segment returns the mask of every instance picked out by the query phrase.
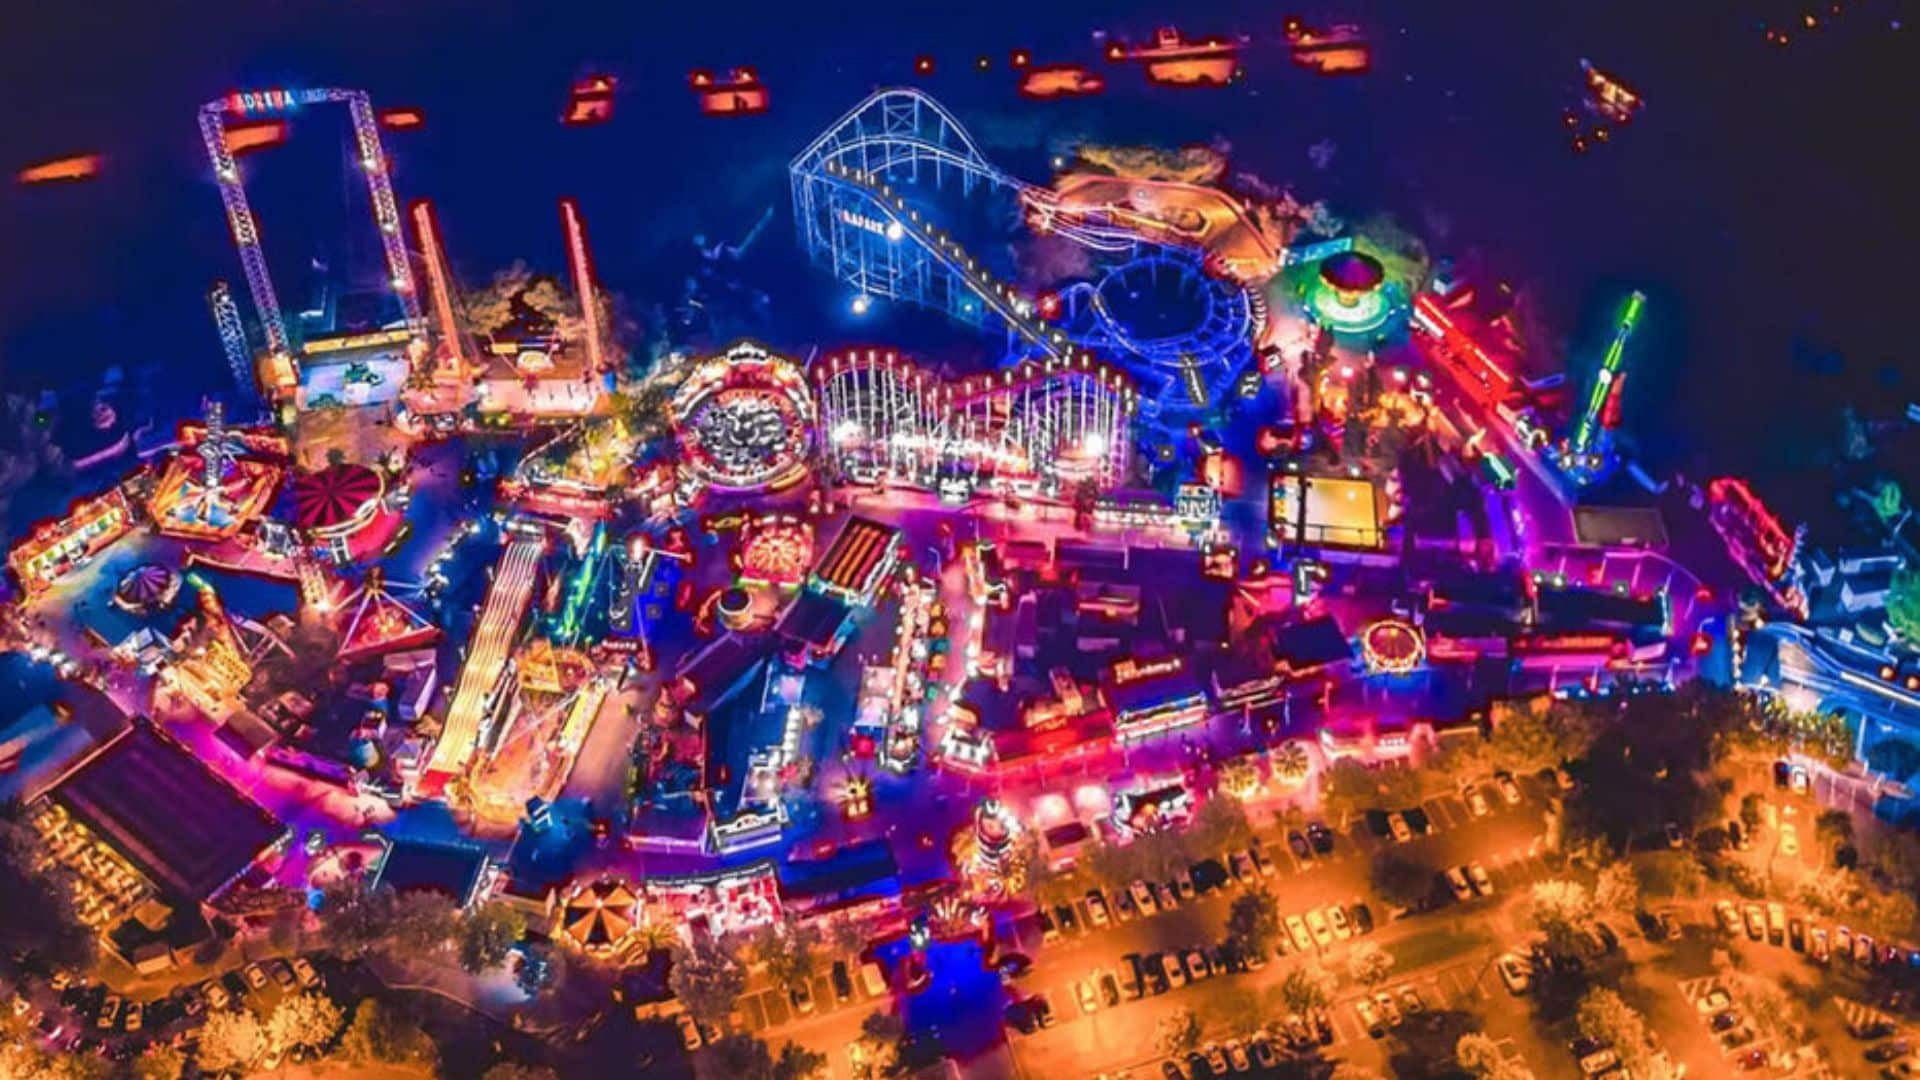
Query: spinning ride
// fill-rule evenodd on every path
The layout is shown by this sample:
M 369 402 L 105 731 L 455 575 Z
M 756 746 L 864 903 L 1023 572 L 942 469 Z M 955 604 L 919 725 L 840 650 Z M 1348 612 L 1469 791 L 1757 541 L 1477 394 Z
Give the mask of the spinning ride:
M 813 405 L 804 376 L 797 364 L 753 342 L 744 341 L 698 363 L 672 400 L 670 411 L 679 445 L 682 469 L 696 480 L 720 492 L 737 493 L 773 490 L 793 485 L 805 475 L 814 416 Z

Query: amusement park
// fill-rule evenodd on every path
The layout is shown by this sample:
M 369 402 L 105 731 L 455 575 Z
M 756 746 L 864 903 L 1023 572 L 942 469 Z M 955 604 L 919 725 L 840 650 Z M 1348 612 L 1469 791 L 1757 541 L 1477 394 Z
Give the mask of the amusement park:
M 1549 334 L 1514 269 L 1432 211 L 1350 202 L 1331 142 L 1314 143 L 1294 176 L 1255 175 L 1235 142 L 1140 141 L 1121 114 L 1173 99 L 1184 117 L 1279 86 L 1371 90 L 1395 53 L 1380 28 L 1275 14 L 1255 32 L 1169 27 L 963 55 L 908 50 L 833 99 L 723 48 L 662 88 L 639 70 L 578 70 L 541 119 L 576 147 L 608 147 L 669 108 L 735 156 L 707 162 L 714 198 L 752 184 L 758 220 L 707 215 L 660 297 L 620 275 L 637 219 L 587 185 L 507 210 L 430 178 L 441 112 L 367 88 L 236 88 L 190 111 L 232 269 L 196 283 L 214 371 L 188 416 L 138 429 L 73 469 L 63 508 L 9 539 L 0 642 L 22 709 L 0 711 L 9 875 L 36 898 L 0 969 L 14 1008 L 0 1073 L 46 1077 L 93 1053 L 145 1076 L 360 1075 L 811 1077 L 1216 1077 L 1863 1075 L 1821 1025 L 1897 1040 L 1920 954 L 1912 902 L 1896 903 L 1920 738 L 1920 570 L 1896 469 L 1920 414 L 1848 422 L 1864 448 L 1831 470 L 1842 511 L 1731 472 L 1677 473 L 1644 437 L 1675 294 L 1653 275 L 1606 277 L 1604 327 Z M 1624 157 L 1656 116 L 1626 79 L 1580 59 L 1566 127 L 1586 165 Z M 313 222 L 281 224 L 294 170 L 318 160 L 346 224 L 303 255 Z M 547 249 L 499 266 L 491 217 L 534 217 Z M 81 154 L 23 170 L 22 185 L 90 183 L 113 159 Z M 545 143 L 495 132 L 494 169 Z

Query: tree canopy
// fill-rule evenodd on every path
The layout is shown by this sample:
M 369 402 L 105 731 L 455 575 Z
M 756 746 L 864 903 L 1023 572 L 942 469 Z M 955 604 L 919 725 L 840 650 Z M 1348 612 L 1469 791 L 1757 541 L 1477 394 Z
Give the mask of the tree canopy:
M 478 974 L 504 962 L 515 944 L 521 940 L 527 929 L 526 919 L 518 909 L 497 901 L 491 901 L 463 914 L 456 923 L 454 935 L 457 945 L 460 966 L 468 972 Z
M 745 987 L 745 970 L 728 948 L 712 939 L 701 939 L 690 948 L 683 946 L 675 950 L 669 974 L 670 988 L 694 1019 L 702 1023 L 719 1024 L 727 1018 Z

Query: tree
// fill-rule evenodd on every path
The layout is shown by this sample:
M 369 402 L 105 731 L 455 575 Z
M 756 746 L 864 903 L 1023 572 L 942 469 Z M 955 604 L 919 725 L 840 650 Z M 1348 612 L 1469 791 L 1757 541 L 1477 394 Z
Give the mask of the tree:
M 809 1080 L 822 1074 L 829 1064 L 827 1056 L 790 1041 L 784 1044 L 773 1064 L 772 1074 L 773 1080 Z
M 20 818 L 18 802 L 0 807 L 0 896 L 6 897 L 6 917 L 0 920 L 0 951 L 38 956 L 52 966 L 78 971 L 91 967 L 95 956 L 95 933 L 78 918 L 71 875 L 59 863 L 41 860 L 42 845 L 36 832 Z
M 1418 798 L 1418 781 L 1409 770 L 1402 768 L 1370 768 L 1355 759 L 1343 757 L 1335 761 L 1321 773 L 1321 793 L 1323 810 L 1343 824 L 1357 813 L 1370 809 L 1412 805 Z
M 1558 954 L 1571 955 L 1577 951 L 1582 934 L 1591 926 L 1594 918 L 1594 905 L 1586 888 L 1577 882 L 1566 880 L 1546 880 L 1533 884 L 1530 895 L 1530 916 L 1536 928 L 1545 935 L 1549 949 Z
M 259 1021 L 250 1011 L 223 1011 L 211 1012 L 201 1034 L 195 1060 L 201 1072 L 210 1073 L 234 1070 L 246 1073 L 267 1051 L 267 1039 Z
M 1691 897 L 1699 894 L 1704 885 L 1704 874 L 1698 860 L 1691 852 L 1675 851 L 1650 853 L 1636 857 L 1632 863 L 1640 892 L 1644 896 L 1672 897 L 1677 896 Z
M 1370 881 L 1375 892 L 1390 903 L 1400 907 L 1417 908 L 1423 905 L 1432 894 L 1436 870 L 1413 855 L 1396 848 L 1389 848 L 1378 853 L 1372 859 L 1370 869 Z
M 1157 1041 L 1159 1049 L 1169 1057 L 1180 1058 L 1198 1047 L 1203 1037 L 1202 1025 L 1193 1010 L 1181 1007 L 1161 1021 Z
M 435 954 L 447 943 L 456 928 L 452 900 L 441 893 L 423 890 L 400 892 L 390 888 L 371 889 L 359 882 L 342 882 L 324 891 L 319 912 L 326 941 L 337 951 L 352 959 L 378 953 L 398 960 L 411 960 Z
M 890 1073 L 900 1058 L 900 1045 L 905 1035 L 905 1028 L 900 1018 L 889 1012 L 876 1011 L 867 1015 L 862 1021 L 861 1032 L 855 1044 L 854 1064 L 856 1075 L 885 1075 Z
M 1396 285 L 1408 296 L 1414 295 L 1425 285 L 1431 266 L 1431 258 L 1422 239 L 1406 229 L 1391 215 L 1383 212 L 1370 215 L 1353 227 L 1354 249 L 1373 257 L 1382 263 L 1385 280 Z
M 779 926 L 769 925 L 762 928 L 753 940 L 754 951 L 759 960 L 767 965 L 769 974 L 779 986 L 791 993 L 809 984 L 816 970 L 816 949 L 820 934 L 811 924 L 788 920 Z
M 133 1062 L 132 1074 L 139 1080 L 179 1080 L 186 1068 L 186 1056 L 182 1051 L 165 1043 L 152 1043 Z M 0 1068 L 0 1076 L 5 1074 L 4 1068 Z
M 1907 642 L 1920 642 L 1920 566 L 1908 565 L 1896 571 L 1892 578 L 1886 608 L 1889 623 L 1897 634 Z
M 519 910 L 499 901 L 491 901 L 466 913 L 456 924 L 455 933 L 460 966 L 469 973 L 478 974 L 504 962 L 515 944 L 521 940 L 527 929 L 526 919 Z
M 1300 967 L 1288 972 L 1279 986 L 1280 998 L 1288 1011 L 1305 1015 L 1324 1009 L 1331 1003 L 1333 977 L 1331 973 L 1316 965 Z
M 1363 941 L 1355 944 L 1348 957 L 1348 971 L 1351 979 L 1372 990 L 1385 980 L 1394 965 L 1394 957 L 1372 941 Z
M 675 950 L 669 973 L 669 987 L 697 1022 L 718 1025 L 729 1016 L 746 983 L 744 969 L 732 953 L 718 941 L 708 938 L 697 941 L 692 948 L 682 947 Z
M 1497 1042 L 1488 1035 L 1478 1032 L 1470 1032 L 1460 1036 L 1455 1045 L 1454 1056 L 1457 1065 L 1472 1075 L 1487 1080 L 1519 1080 L 1530 1073 L 1506 1058 Z
M 1202 804 L 1187 827 L 1188 843 L 1202 857 L 1220 852 L 1246 847 L 1252 837 L 1252 828 L 1244 806 L 1236 799 L 1214 795 Z
M 1655 1055 L 1652 1039 L 1643 1016 L 1629 1005 L 1613 990 L 1602 987 L 1590 990 L 1581 998 L 1576 1011 L 1576 1024 L 1583 1035 L 1613 1047 L 1630 1073 L 1635 1077 L 1648 1076 L 1673 1077 L 1674 1071 L 1662 1055 Z
M 1764 819 L 1765 799 L 1760 793 L 1752 792 L 1743 796 L 1739 808 L 1739 817 L 1743 827 L 1750 832 L 1758 828 Z
M 1854 836 L 1854 829 L 1852 815 L 1846 809 L 1830 809 L 1820 813 L 1816 820 L 1815 826 L 1816 836 L 1831 847 L 1837 847 L 1852 844 Z
M 1577 702 L 1553 701 L 1550 705 L 1536 701 L 1524 703 L 1499 702 L 1491 709 L 1492 733 L 1486 747 L 1486 757 L 1490 764 L 1517 773 L 1534 773 L 1583 755 L 1596 732 L 1598 719 L 1591 708 Z
M 774 1064 L 768 1048 L 764 1041 L 743 1033 L 731 1033 L 714 1042 L 705 1053 L 695 1058 L 695 1074 L 702 1080 L 772 1080 Z
M 1226 926 L 1228 937 L 1239 943 L 1244 952 L 1263 956 L 1281 931 L 1281 922 L 1275 897 L 1264 887 L 1237 896 L 1230 906 Z
M 1614 862 L 1608 864 L 1601 869 L 1593 891 L 1594 907 L 1600 911 L 1630 913 L 1639 909 L 1639 880 L 1633 867 L 1630 863 Z
M 434 1062 L 437 1052 L 431 1038 L 414 1022 L 401 1015 L 380 998 L 364 998 L 355 1007 L 352 1018 L 340 1040 L 337 1052 L 351 1062 L 366 1064 L 381 1063 L 404 1064 Z
M 488 1067 L 481 1075 L 482 1080 L 558 1080 L 556 1072 L 549 1067 L 510 1061 L 499 1061 Z
M 325 1046 L 340 1032 L 343 1020 L 342 1010 L 330 997 L 314 992 L 306 992 L 282 999 L 267 1019 L 264 1035 L 268 1048 L 285 1052 L 300 1046 L 311 1049 Z

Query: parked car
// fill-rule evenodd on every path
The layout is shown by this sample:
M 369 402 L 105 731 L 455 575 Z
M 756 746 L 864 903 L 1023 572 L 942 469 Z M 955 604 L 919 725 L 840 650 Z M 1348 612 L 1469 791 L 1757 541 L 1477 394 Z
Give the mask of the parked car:
M 788 994 L 790 1004 L 794 1012 L 801 1015 L 811 1014 L 815 1006 L 815 1002 L 809 981 L 802 981 L 789 989 Z
M 1079 932 L 1081 928 L 1073 907 L 1070 903 L 1056 905 L 1053 910 L 1055 919 L 1062 934 Z
M 1185 964 L 1191 978 L 1195 981 L 1205 980 L 1213 973 L 1213 966 L 1203 951 L 1197 948 L 1187 950 L 1185 957 Z
M 1506 772 L 1496 774 L 1495 781 L 1504 801 L 1509 805 L 1518 805 L 1521 801 L 1521 793 L 1513 777 Z
M 1749 904 L 1744 907 L 1745 924 L 1747 935 L 1754 941 L 1764 940 L 1766 923 L 1763 909 L 1757 904 Z
M 1266 854 L 1263 847 L 1257 840 L 1248 848 L 1249 855 L 1258 873 L 1263 877 L 1271 877 L 1278 871 Z
M 1089 919 L 1094 927 L 1105 927 L 1112 921 L 1107 903 L 1103 894 L 1098 889 L 1088 889 L 1085 898 Z
M 1491 812 L 1490 807 L 1484 795 L 1477 786 L 1469 786 L 1464 791 L 1466 801 L 1472 816 L 1477 818 L 1486 816 Z
M 226 988 L 219 979 L 215 979 L 203 984 L 204 996 L 213 1009 L 225 1009 L 231 1003 L 231 998 Z
M 1404 843 L 1410 841 L 1413 835 L 1405 816 L 1399 812 L 1393 812 L 1388 815 L 1388 823 L 1391 834 L 1396 841 Z
M 1298 951 L 1305 952 L 1313 948 L 1313 939 L 1303 920 L 1298 914 L 1285 916 L 1284 923 L 1289 938 Z
M 1467 864 L 1466 870 L 1475 890 L 1482 896 L 1491 896 L 1495 890 L 1489 874 L 1479 862 L 1474 861 Z
M 255 990 L 264 989 L 268 983 L 268 978 L 260 963 L 253 963 L 246 966 L 243 970 L 244 977 L 248 985 Z
M 1425 1011 L 1425 1003 L 1413 986 L 1409 985 L 1401 987 L 1398 993 L 1398 1000 L 1402 1010 L 1409 1016 L 1419 1015 Z
M 1108 1006 L 1118 1005 L 1122 999 L 1122 991 L 1118 980 L 1113 972 L 1103 969 L 1096 974 L 1096 984 Z
M 879 997 L 887 993 L 888 987 L 883 971 L 876 962 L 869 960 L 860 964 L 861 981 L 864 989 L 869 997 Z
M 1772 944 L 1777 945 L 1784 944 L 1786 937 L 1786 918 L 1783 905 L 1777 902 L 1770 902 L 1767 906 L 1768 928 L 1768 939 Z
M 1158 913 L 1158 905 L 1154 898 L 1153 894 L 1144 881 L 1136 880 L 1129 885 L 1129 894 L 1134 904 L 1143 915 L 1152 915 Z
M 1327 907 L 1326 916 L 1329 924 L 1335 937 L 1340 940 L 1346 940 L 1352 936 L 1353 930 L 1342 907 L 1338 904 Z
M 1288 843 L 1291 850 L 1296 857 L 1302 861 L 1306 861 L 1312 859 L 1312 850 L 1308 840 L 1299 831 L 1293 831 L 1288 834 Z
M 1459 867 L 1450 867 L 1445 872 L 1444 876 L 1457 901 L 1466 902 L 1474 898 L 1474 893 L 1470 886 L 1466 877 Z
M 1402 1023 L 1403 1017 L 1399 1008 L 1392 995 L 1383 990 L 1374 992 L 1374 1003 L 1389 1026 L 1396 1027 Z
M 692 1018 L 685 1012 L 676 1014 L 675 1022 L 681 1036 L 684 1048 L 690 1052 L 699 1050 L 704 1044 L 703 1038 L 699 1029 Z
M 1259 875 L 1249 855 L 1243 851 L 1235 851 L 1229 854 L 1229 868 L 1234 878 L 1243 885 L 1252 883 Z
M 835 960 L 832 965 L 830 973 L 830 981 L 837 1004 L 846 1004 L 853 998 L 854 990 L 849 971 L 844 960 Z
M 1728 934 L 1737 935 L 1741 929 L 1741 921 L 1737 910 L 1731 902 L 1726 900 L 1719 900 L 1714 906 L 1716 916 L 1723 930 Z
M 311 988 L 317 985 L 321 979 L 309 960 L 305 957 L 295 957 L 291 963 L 292 971 L 300 985 L 307 988 Z
M 1323 947 L 1331 945 L 1333 941 L 1333 936 L 1324 916 L 1318 909 L 1307 911 L 1304 917 L 1307 927 L 1310 932 L 1315 943 Z
M 1358 902 L 1352 905 L 1351 912 L 1352 919 L 1359 933 L 1364 934 L 1371 933 L 1374 928 L 1374 920 L 1368 905 L 1362 902 Z
M 1171 988 L 1178 988 L 1187 984 L 1188 977 L 1185 969 L 1176 955 L 1171 953 L 1161 954 L 1161 965 L 1164 976 Z
M 1363 997 L 1356 1002 L 1354 1007 L 1364 1029 L 1375 1039 L 1384 1037 L 1385 1029 L 1373 1004 L 1369 999 Z
M 1516 954 L 1508 953 L 1500 955 L 1495 964 L 1502 981 L 1510 992 L 1516 996 L 1523 994 L 1528 990 L 1531 980 L 1531 972 L 1526 962 Z
M 1080 1007 L 1084 1013 L 1090 1014 L 1097 1011 L 1099 1003 L 1097 994 L 1090 980 L 1075 980 L 1075 993 Z
M 1703 1014 L 1711 1015 L 1726 1010 L 1730 1004 L 1731 999 L 1726 991 L 1719 987 L 1711 987 L 1696 1003 L 1696 1008 Z
M 293 972 L 286 962 L 279 960 L 274 960 L 267 965 L 267 969 L 274 982 L 278 984 L 282 989 L 292 989 L 296 984 L 296 979 Z
M 1818 963 L 1827 963 L 1831 956 L 1829 933 L 1824 927 L 1814 926 L 1809 933 L 1809 955 Z
M 1328 826 L 1321 822 L 1312 822 L 1307 827 L 1307 837 L 1314 851 L 1322 855 L 1331 853 L 1335 843 L 1333 832 Z
M 124 1000 L 117 994 L 109 994 L 104 1000 L 96 1016 L 96 1026 L 101 1029 L 111 1029 L 117 1022 L 119 1013 Z

